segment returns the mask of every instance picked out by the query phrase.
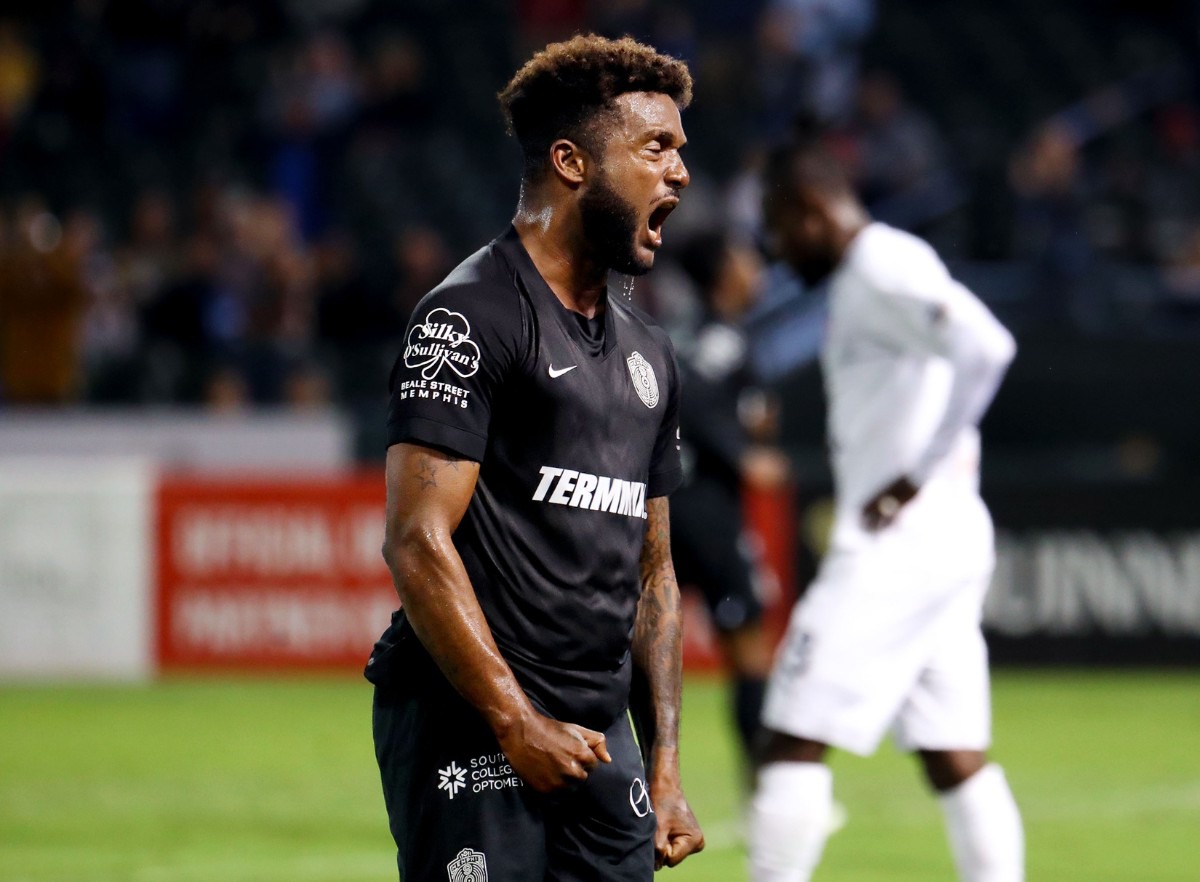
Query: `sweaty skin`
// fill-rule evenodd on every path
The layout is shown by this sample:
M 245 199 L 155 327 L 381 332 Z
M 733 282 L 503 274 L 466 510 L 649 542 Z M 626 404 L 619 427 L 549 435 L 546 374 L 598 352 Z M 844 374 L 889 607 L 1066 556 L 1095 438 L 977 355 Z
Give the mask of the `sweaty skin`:
M 629 232 L 629 241 L 620 243 L 620 261 L 631 265 L 636 273 L 651 270 L 661 239 L 661 221 L 656 214 L 674 206 L 691 179 L 680 152 L 686 141 L 678 108 L 666 94 L 627 93 L 615 99 L 615 122 L 599 157 L 567 139 L 556 140 L 550 149 L 550 168 L 542 182 L 523 184 L 520 203 L 513 223 L 527 252 L 549 287 L 566 308 L 593 319 L 599 313 L 614 255 L 599 253 L 586 234 L 580 205 L 587 187 L 602 187 L 619 196 L 635 219 Z M 650 227 L 653 218 L 660 226 L 657 232 Z
M 415 633 L 455 689 L 480 712 L 493 731 L 515 772 L 538 792 L 548 792 L 584 779 L 599 761 L 611 762 L 603 734 L 578 725 L 556 721 L 536 712 L 499 651 L 451 537 L 465 513 L 479 474 L 478 463 L 413 444 L 396 444 L 388 449 L 386 465 L 387 507 L 384 553 L 398 594 Z

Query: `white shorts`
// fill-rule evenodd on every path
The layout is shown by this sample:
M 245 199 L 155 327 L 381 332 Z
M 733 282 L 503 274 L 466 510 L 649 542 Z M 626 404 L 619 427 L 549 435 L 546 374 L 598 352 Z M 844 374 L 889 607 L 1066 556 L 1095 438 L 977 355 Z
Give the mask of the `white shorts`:
M 990 555 L 968 570 L 961 566 L 946 567 L 944 539 L 941 557 L 925 543 L 914 543 L 900 532 L 886 531 L 872 541 L 853 550 L 832 551 L 822 565 L 820 574 L 793 612 L 775 664 L 763 709 L 763 722 L 768 729 L 828 744 L 860 755 L 871 755 L 890 726 L 900 749 L 986 749 L 990 743 L 991 722 L 987 650 L 980 628 L 982 602 L 990 579 Z

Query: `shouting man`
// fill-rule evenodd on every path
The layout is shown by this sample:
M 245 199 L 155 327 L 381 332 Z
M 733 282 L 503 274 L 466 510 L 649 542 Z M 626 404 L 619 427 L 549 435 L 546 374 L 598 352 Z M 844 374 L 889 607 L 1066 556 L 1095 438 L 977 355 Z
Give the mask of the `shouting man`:
M 677 743 L 681 669 L 679 597 L 670 554 L 667 496 L 680 482 L 677 367 L 666 335 L 628 302 L 634 277 L 652 269 L 665 221 L 688 182 L 680 111 L 691 99 L 691 80 L 685 65 L 634 41 L 579 36 L 534 55 L 499 96 L 525 157 L 520 198 L 511 229 L 461 264 L 417 306 L 391 378 L 385 553 L 402 605 L 368 661 L 367 676 L 376 686 L 372 731 L 403 882 L 535 882 L 539 880 L 645 882 L 660 865 L 672 866 L 703 846 L 703 837 L 680 788 Z M 641 737 L 640 752 L 626 711 L 631 709 Z

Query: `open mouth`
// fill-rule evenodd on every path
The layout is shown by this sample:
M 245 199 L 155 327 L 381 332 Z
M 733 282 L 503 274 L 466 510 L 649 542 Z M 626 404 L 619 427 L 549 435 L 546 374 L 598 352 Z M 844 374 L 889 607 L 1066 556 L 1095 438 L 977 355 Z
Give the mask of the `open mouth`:
M 655 248 L 661 247 L 662 241 L 662 228 L 666 219 L 678 204 L 678 198 L 667 198 L 660 202 L 652 211 L 649 216 L 647 225 L 651 242 Z

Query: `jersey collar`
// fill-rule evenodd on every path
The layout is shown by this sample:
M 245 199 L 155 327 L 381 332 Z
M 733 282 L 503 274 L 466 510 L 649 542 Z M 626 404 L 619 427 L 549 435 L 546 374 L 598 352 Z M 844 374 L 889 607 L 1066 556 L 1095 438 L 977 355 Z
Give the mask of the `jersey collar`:
M 577 322 L 549 287 L 524 247 L 515 228 L 510 225 L 509 230 L 496 241 L 497 250 L 510 266 L 522 287 L 534 298 L 548 305 L 560 319 L 560 323 L 571 337 L 586 349 L 583 333 Z M 604 302 L 605 339 L 600 357 L 607 357 L 616 346 L 617 336 L 614 315 L 614 299 L 627 295 L 626 287 L 632 288 L 626 281 L 627 277 L 610 270 Z

